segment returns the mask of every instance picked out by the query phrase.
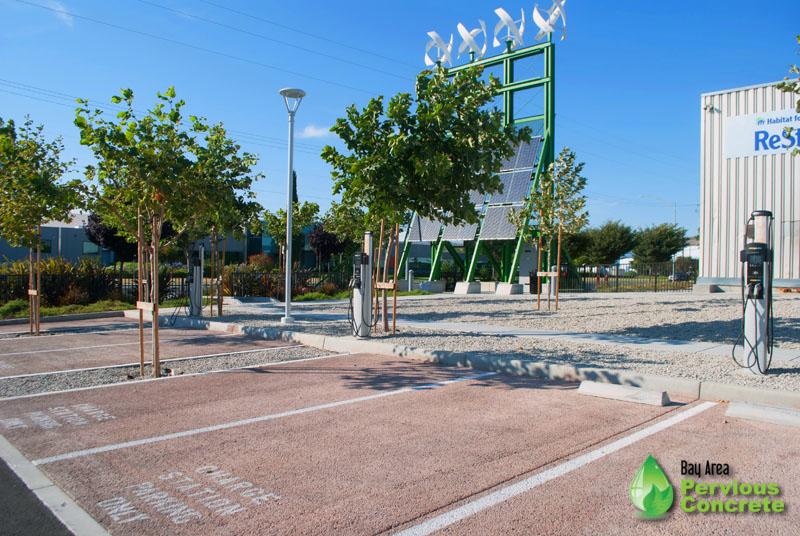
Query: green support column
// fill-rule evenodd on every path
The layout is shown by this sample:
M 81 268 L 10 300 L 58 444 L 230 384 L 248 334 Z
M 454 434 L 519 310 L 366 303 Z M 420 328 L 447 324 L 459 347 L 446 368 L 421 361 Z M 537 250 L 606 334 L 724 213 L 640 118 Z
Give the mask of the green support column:
M 441 253 L 443 249 L 443 241 L 439 240 L 436 244 L 435 251 L 434 250 L 434 244 L 431 245 L 432 250 L 431 269 L 429 277 L 429 281 L 434 281 L 440 278 L 440 269 Z
M 453 246 L 448 242 L 444 241 L 443 243 L 445 247 L 451 255 L 453 257 L 454 261 L 462 272 L 463 274 L 465 271 L 465 263 L 460 256 Z
M 402 249 L 400 261 L 398 265 L 398 274 L 404 274 L 405 265 L 408 259 L 408 255 L 410 250 L 411 242 L 406 240 Z

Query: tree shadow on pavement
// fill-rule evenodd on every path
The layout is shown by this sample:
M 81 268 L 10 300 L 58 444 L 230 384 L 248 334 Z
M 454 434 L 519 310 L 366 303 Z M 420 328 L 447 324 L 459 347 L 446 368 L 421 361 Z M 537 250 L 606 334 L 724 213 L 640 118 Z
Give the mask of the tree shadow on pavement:
M 461 369 L 437 366 L 432 364 L 418 365 L 402 365 L 389 367 L 376 367 L 363 368 L 341 376 L 345 383 L 346 387 L 353 389 L 366 389 L 378 391 L 389 391 L 407 388 L 418 390 L 436 389 L 441 386 L 439 382 L 446 382 L 483 374 L 488 375 L 466 381 L 473 387 L 498 387 L 506 389 L 566 389 L 577 388 L 576 384 L 565 382 L 545 382 L 539 378 L 512 376 L 500 373 L 490 375 L 485 371 L 469 369 Z

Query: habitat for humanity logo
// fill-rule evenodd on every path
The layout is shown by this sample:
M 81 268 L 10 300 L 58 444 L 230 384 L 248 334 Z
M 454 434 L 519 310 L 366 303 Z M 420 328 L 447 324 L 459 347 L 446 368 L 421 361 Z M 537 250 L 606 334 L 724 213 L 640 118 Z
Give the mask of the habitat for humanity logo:
M 763 118 L 759 117 L 757 117 L 756 120 L 756 125 L 763 125 L 765 124 L 765 120 Z
M 658 518 L 668 511 L 673 502 L 673 489 L 666 475 L 652 456 L 648 457 L 637 472 L 630 486 L 630 497 L 634 505 L 641 511 L 640 517 L 651 518 Z

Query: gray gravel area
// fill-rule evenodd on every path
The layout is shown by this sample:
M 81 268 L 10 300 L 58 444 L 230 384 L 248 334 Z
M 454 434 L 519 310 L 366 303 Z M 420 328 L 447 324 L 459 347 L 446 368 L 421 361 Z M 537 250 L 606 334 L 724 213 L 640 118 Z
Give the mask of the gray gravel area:
M 546 330 L 590 333 L 601 333 L 662 339 L 705 341 L 732 345 L 740 332 L 741 304 L 735 295 L 647 294 L 560 296 L 559 311 L 536 311 L 536 299 L 529 296 L 496 297 L 492 295 L 448 296 L 424 300 L 403 300 L 398 305 L 398 319 L 492 324 Z M 678 351 L 655 350 L 645 346 L 633 348 L 612 344 L 595 344 L 561 340 L 462 333 L 437 330 L 432 323 L 430 330 L 401 326 L 396 335 L 378 333 L 372 338 L 399 345 L 464 352 L 476 355 L 492 355 L 555 363 L 633 371 L 645 374 L 686 378 L 800 392 L 800 363 L 774 363 L 767 376 L 758 376 L 738 367 L 729 355 L 720 356 Z M 800 348 L 800 297 L 781 295 L 775 297 L 777 348 Z M 346 321 L 295 322 L 291 330 L 334 336 L 351 335 Z M 250 313 L 226 315 L 225 321 L 283 329 L 288 329 L 271 317 Z M 346 305 L 317 304 L 304 309 L 319 312 L 346 313 Z
M 0 379 L 0 398 L 34 394 L 141 380 L 152 378 L 153 367 L 146 365 L 144 377 L 139 375 L 139 366 L 128 366 L 85 370 L 81 371 L 46 374 L 16 378 Z M 210 358 L 172 360 L 161 363 L 163 376 L 173 376 L 218 370 L 246 368 L 273 362 L 281 362 L 332 354 L 315 348 L 298 346 L 293 347 L 262 350 L 244 353 L 217 356 Z
M 619 293 L 615 294 L 561 294 L 559 298 L 559 310 L 555 313 L 553 300 L 548 312 L 546 298 L 537 311 L 536 295 L 497 296 L 493 295 L 445 295 L 437 299 L 399 300 L 399 314 L 402 318 L 429 321 L 478 323 L 557 331 L 613 334 L 649 338 L 728 343 L 733 344 L 740 334 L 742 313 L 740 295 L 733 293 L 708 294 L 674 293 Z M 774 312 L 775 346 L 779 348 L 800 348 L 800 294 L 779 294 L 774 295 Z M 314 311 L 346 313 L 346 304 L 319 304 L 310 309 Z

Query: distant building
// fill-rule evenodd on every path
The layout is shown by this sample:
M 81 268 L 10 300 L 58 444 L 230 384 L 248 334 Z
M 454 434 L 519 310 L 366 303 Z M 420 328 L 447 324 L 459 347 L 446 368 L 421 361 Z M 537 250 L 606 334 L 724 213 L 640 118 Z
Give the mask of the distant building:
M 95 257 L 106 263 L 110 263 L 114 255 L 107 251 L 103 252 L 99 247 L 88 239 L 84 230 L 89 215 L 82 212 L 73 213 L 70 221 L 49 221 L 41 227 L 41 254 L 43 258 L 50 257 L 62 257 L 72 262 L 76 261 L 82 257 Z M 20 247 L 13 247 L 0 236 L 0 261 L 4 262 L 8 261 L 27 260 L 29 252 L 28 248 Z

